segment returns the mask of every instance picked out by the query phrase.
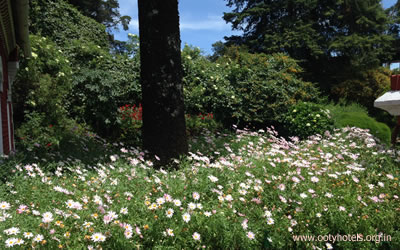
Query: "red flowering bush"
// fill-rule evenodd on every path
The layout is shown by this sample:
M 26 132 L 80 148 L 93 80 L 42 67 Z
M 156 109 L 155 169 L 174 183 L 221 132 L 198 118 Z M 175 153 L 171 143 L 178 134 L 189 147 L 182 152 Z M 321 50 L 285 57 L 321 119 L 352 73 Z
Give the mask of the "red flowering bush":
M 119 107 L 118 112 L 118 116 L 117 121 L 120 125 L 121 131 L 120 140 L 128 144 L 137 145 L 140 143 L 141 136 L 142 118 L 142 107 L 140 103 L 139 106 L 126 104 L 126 105 Z
M 140 103 L 139 106 L 127 104 L 118 108 L 118 116 L 117 121 L 120 125 L 121 130 L 119 140 L 129 145 L 139 145 L 141 141 L 142 114 L 142 107 Z M 223 127 L 222 125 L 215 120 L 213 113 L 208 113 L 204 114 L 200 113 L 197 115 L 185 115 L 186 121 L 186 127 L 188 136 L 199 135 L 206 130 L 211 131 L 215 131 Z

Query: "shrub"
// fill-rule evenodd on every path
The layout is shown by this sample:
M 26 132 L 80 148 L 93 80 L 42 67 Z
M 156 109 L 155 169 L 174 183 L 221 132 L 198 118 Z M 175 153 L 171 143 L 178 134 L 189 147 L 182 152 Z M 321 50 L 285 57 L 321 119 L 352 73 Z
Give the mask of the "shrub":
M 120 125 L 121 132 L 120 135 L 120 141 L 121 141 L 129 145 L 140 145 L 141 141 L 142 116 L 142 107 L 140 103 L 139 106 L 126 104 L 126 105 L 119 107 L 118 111 L 119 115 L 118 116 L 117 121 Z
M 70 116 L 75 117 L 78 122 L 90 125 L 95 132 L 104 136 L 116 136 L 114 131 L 118 131 L 117 117 L 118 113 L 118 107 L 128 102 L 133 103 L 140 103 L 139 66 L 138 56 L 130 57 L 123 55 L 110 54 L 109 38 L 104 25 L 98 23 L 94 20 L 85 16 L 65 1 L 54 1 L 35 0 L 30 2 L 31 11 L 30 15 L 31 21 L 30 32 L 46 36 L 62 47 L 65 58 L 70 61 L 73 74 L 68 77 L 70 89 L 63 103 Z M 127 51 L 132 56 L 138 51 L 137 43 L 137 37 L 128 36 Z
M 35 111 L 46 114 L 49 124 L 54 124 L 66 118 L 67 112 L 64 105 L 66 96 L 72 87 L 71 78 L 72 69 L 69 61 L 57 45 L 48 39 L 40 36 L 31 35 L 30 38 L 32 50 L 32 57 L 29 59 L 24 58 L 21 61 L 21 70 L 18 71 L 16 81 L 14 85 L 13 98 L 16 119 L 16 124 L 20 124 L 23 120 L 24 112 L 30 112 Z
M 361 73 L 359 77 L 352 79 L 347 80 L 337 85 L 332 88 L 332 95 L 338 99 L 342 98 L 350 102 L 355 102 L 359 103 L 368 108 L 369 111 L 376 112 L 376 110 L 373 106 L 374 101 L 381 95 L 390 89 L 390 79 L 391 71 L 384 67 L 380 67 L 375 69 L 369 70 Z
M 229 69 L 228 74 L 228 78 L 236 92 L 237 97 L 240 101 L 240 108 L 236 110 L 235 114 L 241 122 L 252 125 L 259 126 L 280 123 L 283 114 L 287 112 L 289 107 L 299 101 L 317 101 L 319 97 L 319 93 L 315 86 L 311 83 L 302 81 L 298 74 L 302 71 L 295 60 L 283 54 L 275 54 L 271 55 L 259 54 L 252 54 L 233 47 L 232 49 L 235 56 L 226 56 L 218 60 L 221 64 L 225 63 Z
M 203 56 L 202 57 L 200 49 L 191 47 L 186 45 L 182 52 L 182 64 L 184 71 L 184 76 L 183 80 L 184 86 L 184 93 L 186 114 L 195 115 L 202 113 L 212 112 L 218 120 L 224 123 L 224 125 L 229 126 L 234 122 L 233 115 L 239 108 L 239 101 L 237 97 L 236 92 L 227 78 L 227 68 L 217 63 L 213 63 Z
M 191 136 L 197 136 L 201 135 L 202 132 L 206 131 L 215 132 L 222 127 L 221 126 L 214 118 L 214 115 L 211 113 L 204 114 L 200 113 L 200 114 L 196 116 L 194 115 L 186 115 L 186 124 L 187 134 Z
M 19 145 L 32 151 L 48 151 L 57 146 L 64 135 L 63 131 L 67 129 L 68 125 L 75 122 L 68 115 L 68 111 L 65 104 L 66 97 L 72 87 L 71 78 L 72 69 L 69 61 L 57 45 L 48 39 L 40 36 L 31 35 L 30 38 L 32 49 L 32 56 L 30 59 L 24 58 L 21 61 L 21 68 L 18 72 L 16 80 L 13 86 L 14 118 L 16 128 L 17 142 Z
M 87 150 L 82 145 L 85 141 L 85 137 L 88 135 L 87 128 L 84 127 L 78 124 L 72 119 L 65 119 L 64 121 L 53 124 L 49 123 L 46 113 L 32 112 L 27 112 L 25 116 L 25 121 L 16 131 L 17 142 L 16 144 L 17 152 L 22 152 L 26 158 L 40 158 L 44 157 L 47 158 L 50 156 L 55 157 L 66 152 L 79 151 L 81 154 Z M 71 141 L 77 142 L 71 144 Z
M 91 42 L 99 46 L 107 48 L 109 45 L 108 35 L 106 31 L 106 27 L 102 24 L 99 23 L 94 20 L 83 15 L 74 7 L 63 0 L 31 0 L 30 3 L 30 15 L 29 15 L 31 23 L 30 28 L 30 32 L 48 37 L 59 45 L 65 44 L 72 40 L 79 40 L 83 43 Z
M 136 146 L 141 144 L 141 131 L 143 123 L 142 120 L 142 107 L 140 103 L 139 106 L 127 104 L 118 108 L 118 116 L 117 121 L 119 125 L 120 131 L 120 136 L 117 140 L 131 146 Z M 186 124 L 187 134 L 190 136 L 197 136 L 201 135 L 201 133 L 206 131 L 215 132 L 221 128 L 221 125 L 214 119 L 214 115 L 211 113 L 204 114 L 200 113 L 200 114 L 196 116 L 190 115 L 185 115 L 186 120 Z
M 333 129 L 333 125 L 334 123 L 330 115 L 330 111 L 326 109 L 321 105 L 307 102 L 300 102 L 297 104 L 292 106 L 289 110 L 284 116 L 284 124 L 290 135 L 295 136 L 302 138 L 306 138 L 309 136 L 317 134 L 323 134 L 325 131 Z
M 229 126 L 233 123 L 252 126 L 262 126 L 279 123 L 283 113 L 286 113 L 289 107 L 299 101 L 318 101 L 319 93 L 312 83 L 302 81 L 299 77 L 301 70 L 296 61 L 282 54 L 269 55 L 261 54 L 251 54 L 237 47 L 233 47 L 228 50 L 225 56 L 221 57 L 214 63 L 202 56 L 199 49 L 186 46 L 182 52 L 182 56 L 185 73 L 184 81 L 185 87 L 185 103 L 188 113 L 195 114 L 202 112 L 213 112 L 225 126 Z

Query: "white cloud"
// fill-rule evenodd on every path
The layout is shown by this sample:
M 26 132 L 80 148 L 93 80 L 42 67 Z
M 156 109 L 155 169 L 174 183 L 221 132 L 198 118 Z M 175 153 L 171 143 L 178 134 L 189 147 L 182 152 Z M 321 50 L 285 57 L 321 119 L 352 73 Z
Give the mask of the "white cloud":
M 202 20 L 196 20 L 196 21 L 183 18 L 180 21 L 180 29 L 183 30 L 199 30 L 220 31 L 230 31 L 232 27 L 228 24 L 220 17 L 219 17 L 210 16 Z M 138 20 L 134 20 L 132 19 L 129 25 L 129 30 L 132 32 L 138 32 L 139 28 L 139 25 Z
M 204 30 L 217 31 L 230 30 L 231 26 L 224 21 L 221 16 L 208 16 L 207 18 L 200 20 L 192 21 L 194 20 L 187 20 L 186 18 L 182 18 L 180 21 L 180 29 L 183 30 Z

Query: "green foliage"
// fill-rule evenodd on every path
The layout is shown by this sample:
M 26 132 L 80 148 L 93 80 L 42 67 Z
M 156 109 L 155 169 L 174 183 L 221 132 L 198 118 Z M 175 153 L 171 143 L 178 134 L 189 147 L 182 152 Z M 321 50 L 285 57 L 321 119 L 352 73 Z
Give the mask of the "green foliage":
M 18 138 L 18 146 L 22 146 L 22 148 L 35 153 L 44 153 L 59 145 L 60 138 L 62 135 L 58 128 L 48 122 L 44 113 L 39 113 L 36 111 L 32 111 L 34 112 L 27 113 L 25 117 L 26 121 L 16 130 L 16 135 Z
M 88 124 L 94 129 L 96 133 L 109 136 L 113 134 L 117 125 L 118 107 L 128 103 L 139 103 L 141 99 L 141 92 L 139 80 L 139 62 L 138 57 L 130 58 L 125 55 L 112 55 L 108 51 L 93 43 L 83 43 L 78 40 L 73 40 L 68 50 L 76 71 L 72 78 L 73 84 L 72 90 L 68 96 L 69 109 L 71 114 L 80 122 L 84 122 Z
M 221 125 L 214 119 L 214 115 L 211 113 L 205 114 L 201 114 L 197 115 L 198 116 L 192 115 L 186 115 L 186 124 L 187 134 L 190 136 L 198 136 L 205 132 L 211 132 L 212 134 L 216 133 L 220 128 L 221 130 Z
M 131 19 L 131 17 L 127 16 L 121 16 L 119 12 L 119 5 L 118 0 L 68 0 L 68 2 L 75 6 L 80 12 L 89 17 L 95 20 L 99 23 L 104 24 L 108 29 L 113 28 L 117 29 L 118 24 L 121 24 L 123 26 L 124 30 L 128 30 L 128 26 Z
M 306 102 L 300 102 L 291 107 L 289 111 L 284 115 L 284 124 L 290 135 L 295 136 L 302 138 L 306 138 L 312 135 L 318 134 L 322 135 L 326 131 L 332 130 L 334 123 L 330 115 L 330 111 L 322 105 Z
M 226 67 L 218 63 L 213 63 L 206 59 L 201 53 L 200 49 L 187 46 L 185 46 L 182 52 L 182 63 L 184 71 L 184 76 L 183 80 L 184 84 L 184 91 L 186 114 L 196 115 L 200 113 L 205 113 L 212 112 L 218 120 L 223 122 L 225 125 L 230 126 L 234 120 L 232 117 L 233 113 L 239 108 L 239 101 L 236 97 L 236 92 L 230 83 L 227 77 L 228 72 Z
M 279 123 L 283 113 L 287 112 L 289 106 L 300 100 L 307 101 L 316 101 L 319 97 L 319 93 L 312 83 L 302 81 L 299 77 L 301 70 L 296 61 L 282 54 L 267 55 L 263 54 L 251 54 L 240 48 L 234 47 L 227 50 L 226 56 L 220 58 L 214 63 L 201 56 L 200 50 L 186 46 L 182 53 L 183 62 L 185 73 L 184 81 L 185 85 L 185 103 L 188 113 L 193 114 L 211 112 L 228 127 L 233 123 L 246 124 L 252 126 L 262 126 L 273 123 Z
M 317 82 L 328 91 L 331 85 L 346 80 L 355 72 L 378 66 L 392 56 L 393 52 L 392 46 L 393 38 L 388 32 L 390 19 L 384 11 L 380 0 L 353 0 L 315 1 L 293 0 L 272 1 L 226 0 L 229 7 L 233 7 L 232 13 L 224 13 L 224 19 L 232 24 L 233 29 L 244 31 L 242 36 L 233 36 L 228 39 L 228 44 L 245 44 L 254 52 L 261 52 L 269 54 L 280 52 L 284 52 L 293 58 L 300 61 L 308 80 Z
M 317 101 L 319 98 L 319 92 L 312 83 L 303 81 L 298 75 L 303 71 L 298 65 L 296 61 L 286 55 L 280 54 L 267 55 L 263 54 L 252 54 L 233 47 L 227 52 L 227 56 L 221 58 L 217 61 L 228 68 L 228 79 L 235 91 L 237 97 L 240 101 L 240 105 L 233 115 L 246 124 L 262 126 L 279 123 L 283 114 L 287 112 L 289 107 L 299 101 Z
M 77 122 L 89 124 L 96 132 L 110 136 L 116 125 L 117 110 L 123 103 L 140 101 L 139 68 L 138 57 L 130 58 L 126 55 L 110 55 L 108 36 L 104 26 L 85 16 L 64 1 L 51 1 L 33 0 L 31 4 L 31 32 L 47 36 L 49 40 L 55 41 L 63 50 L 65 60 L 69 61 L 72 73 L 66 77 L 68 84 L 60 84 L 53 90 L 57 92 L 61 86 L 68 86 L 69 90 L 63 101 L 63 105 L 70 115 L 76 118 Z M 130 47 L 132 53 L 137 52 L 137 46 Z M 43 59 L 52 61 L 53 55 L 49 55 Z M 22 84 L 20 88 L 26 88 Z
M 390 78 L 391 72 L 389 69 L 382 67 L 377 68 L 365 71 L 362 72 L 358 78 L 356 74 L 356 76 L 345 81 L 337 85 L 332 88 L 332 95 L 338 99 L 342 98 L 350 102 L 357 102 L 367 107 L 369 111 L 373 111 L 373 104 L 376 99 L 390 89 Z
M 21 143 L 32 150 L 32 144 L 37 143 L 43 145 L 58 145 L 62 134 L 60 132 L 68 123 L 72 122 L 68 115 L 68 112 L 65 105 L 65 100 L 72 87 L 71 78 L 72 71 L 71 64 L 57 45 L 46 38 L 38 36 L 31 35 L 30 38 L 32 49 L 32 58 L 21 60 L 21 70 L 18 71 L 18 75 L 13 87 L 14 113 L 15 111 L 14 119 L 16 126 L 16 135 L 20 138 L 22 138 Z
M 45 113 L 40 113 L 36 111 L 26 112 L 24 124 L 23 122 L 16 131 L 17 141 L 17 152 L 24 152 L 25 157 L 31 159 L 35 157 L 38 158 L 53 156 L 54 157 L 58 154 L 60 154 L 67 149 L 68 153 L 73 152 L 77 145 L 71 145 L 70 140 L 82 140 L 86 135 L 87 130 L 70 119 L 64 119 L 62 123 L 59 121 L 54 124 L 50 123 Z M 82 152 L 82 148 L 80 147 L 80 152 Z
M 390 34 L 395 38 L 393 42 L 392 43 L 392 51 L 395 53 L 392 59 L 394 61 L 398 61 L 400 58 L 400 7 L 400 2 L 396 0 L 396 2 L 393 6 L 386 10 L 387 16 L 389 17 L 391 21 L 388 32 Z
M 108 49 L 109 44 L 105 26 L 90 18 L 86 17 L 69 4 L 68 4 L 63 0 L 32 0 L 30 3 L 30 18 L 31 22 L 30 29 L 31 33 L 47 37 L 59 45 L 66 44 L 75 39 L 79 40 L 84 44 L 88 42 L 92 43 Z
M 119 123 L 121 132 L 120 133 L 120 141 L 128 145 L 141 145 L 141 131 L 143 123 L 142 120 L 142 107 L 140 103 L 139 106 L 126 104 L 127 105 L 121 106 L 118 110 L 119 114 L 117 118 L 117 122 Z
M 373 118 L 368 115 L 367 110 L 363 107 L 357 104 L 353 104 L 347 105 L 329 105 L 327 108 L 331 111 L 332 117 L 334 121 L 335 127 L 339 128 L 348 126 L 352 127 L 356 127 L 365 129 L 369 129 L 370 133 L 379 138 L 382 143 L 389 145 L 391 138 L 391 131 L 389 127 L 385 124 L 377 121 Z

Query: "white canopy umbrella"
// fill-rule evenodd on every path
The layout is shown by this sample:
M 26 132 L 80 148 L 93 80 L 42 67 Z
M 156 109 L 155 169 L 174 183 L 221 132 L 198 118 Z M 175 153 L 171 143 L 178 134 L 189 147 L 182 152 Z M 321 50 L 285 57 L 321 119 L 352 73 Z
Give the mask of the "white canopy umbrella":
M 397 116 L 398 120 L 398 121 L 394 130 L 392 134 L 392 145 L 395 146 L 396 142 L 397 136 L 400 130 L 400 75 L 392 75 L 391 78 L 391 88 L 392 90 L 387 92 L 374 101 L 374 107 L 376 107 L 384 110 L 388 112 L 392 115 Z

